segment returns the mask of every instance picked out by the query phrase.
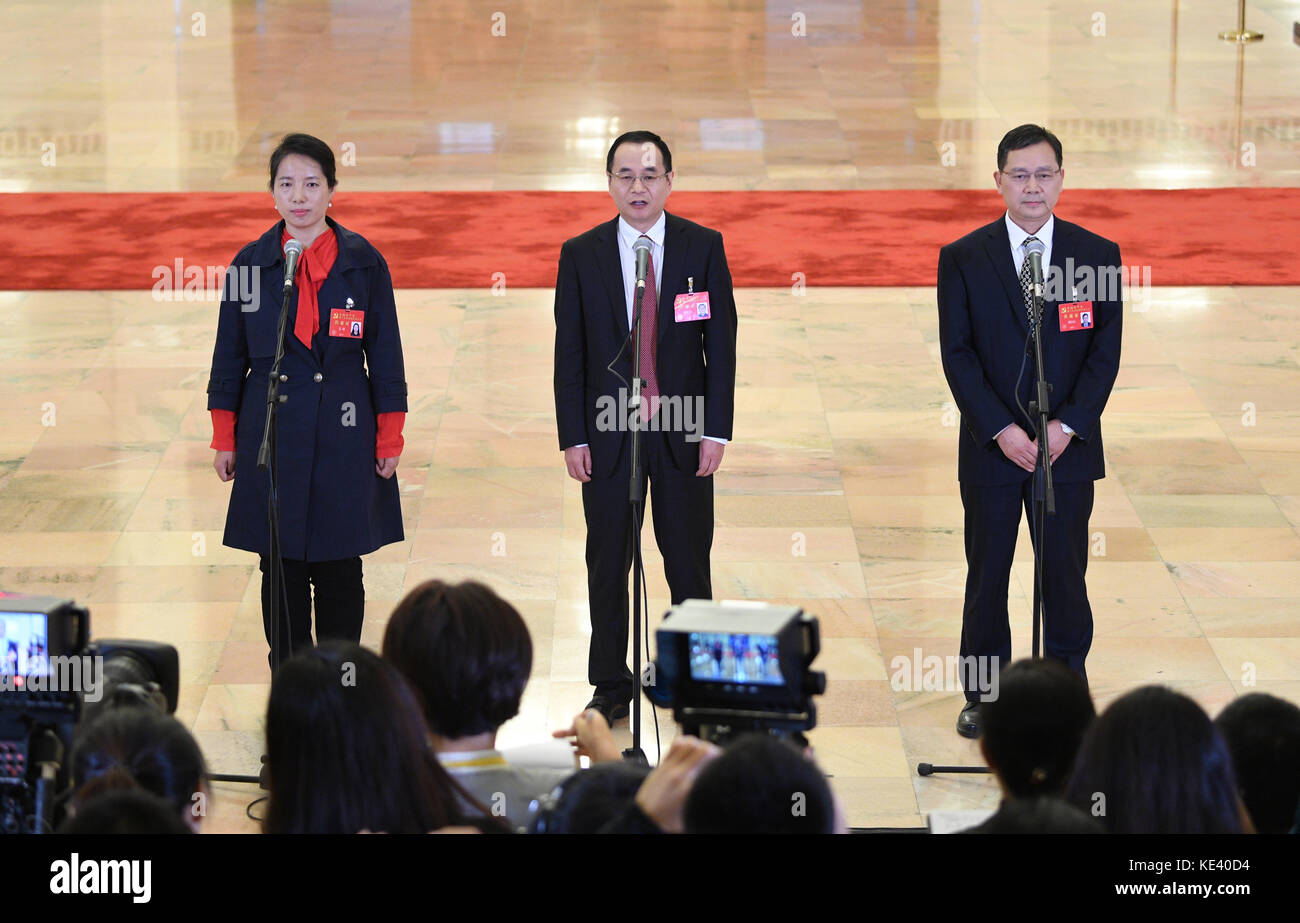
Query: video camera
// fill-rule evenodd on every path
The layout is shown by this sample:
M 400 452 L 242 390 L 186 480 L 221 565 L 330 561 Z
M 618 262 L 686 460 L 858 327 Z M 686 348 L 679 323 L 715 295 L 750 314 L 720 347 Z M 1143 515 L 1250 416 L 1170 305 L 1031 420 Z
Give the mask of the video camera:
M 66 758 L 76 726 L 107 708 L 130 704 L 147 704 L 174 714 L 179 690 L 179 658 L 175 647 L 150 641 L 106 640 L 89 643 L 89 611 L 71 601 L 0 592 L 0 833 L 47 832 L 51 827 L 53 800 L 69 786 Z
M 689 600 L 669 610 L 656 634 L 657 659 L 650 664 L 646 692 L 656 705 L 670 707 L 683 732 L 720 744 L 743 732 L 763 732 L 802 740 L 802 733 L 816 726 L 816 709 L 812 697 L 826 692 L 826 674 L 808 669 L 820 650 L 819 621 L 799 608 L 758 602 Z

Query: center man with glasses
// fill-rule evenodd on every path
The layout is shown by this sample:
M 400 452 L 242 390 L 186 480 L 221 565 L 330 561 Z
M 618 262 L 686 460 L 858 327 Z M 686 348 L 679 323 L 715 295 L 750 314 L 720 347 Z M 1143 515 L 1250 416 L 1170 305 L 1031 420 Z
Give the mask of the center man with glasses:
M 632 519 L 629 501 L 631 427 L 640 426 L 642 466 L 649 479 L 649 508 L 673 603 L 712 597 L 710 555 L 713 533 L 713 479 L 732 434 L 737 317 L 721 233 L 664 212 L 674 177 L 669 146 L 652 131 L 632 131 L 617 137 L 606 156 L 608 188 L 620 215 L 568 241 L 561 248 L 554 304 L 556 328 L 554 382 L 558 436 L 568 474 L 581 483 L 587 532 L 586 557 L 592 635 L 587 672 L 595 693 L 589 705 L 611 722 L 626 715 L 636 684 L 627 663 L 629 626 L 628 580 L 632 558 Z M 650 254 L 646 283 L 641 368 L 645 414 L 630 409 L 637 240 L 648 237 Z

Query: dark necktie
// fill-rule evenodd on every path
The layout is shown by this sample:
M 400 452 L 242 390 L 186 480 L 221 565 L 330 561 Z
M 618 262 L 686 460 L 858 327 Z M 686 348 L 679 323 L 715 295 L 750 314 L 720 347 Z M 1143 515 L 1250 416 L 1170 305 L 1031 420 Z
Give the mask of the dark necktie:
M 1031 263 L 1027 247 L 1030 242 L 1038 241 L 1036 237 L 1031 236 L 1025 240 L 1023 245 L 1026 249 L 1020 273 L 1019 280 L 1025 303 L 1027 323 L 1031 330 L 1033 326 L 1033 291 Z

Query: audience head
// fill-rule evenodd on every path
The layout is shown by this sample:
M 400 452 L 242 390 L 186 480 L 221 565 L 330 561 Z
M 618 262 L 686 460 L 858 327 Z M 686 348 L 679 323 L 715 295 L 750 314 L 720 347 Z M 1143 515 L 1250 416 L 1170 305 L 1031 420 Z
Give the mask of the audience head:
M 299 653 L 279 667 L 273 675 L 266 724 L 270 795 L 263 829 L 269 833 L 355 833 L 363 829 L 374 832 L 423 833 L 460 821 L 455 799 L 456 788 L 433 754 L 415 699 L 396 670 L 373 653 L 352 642 L 329 642 Z
M 1269 694 L 1253 693 L 1239 698 L 1227 706 L 1215 721 L 1230 753 L 1242 800 L 1258 833 L 1287 833 L 1295 824 L 1300 801 L 1300 707 Z
M 1110 705 L 1097 719 L 1084 737 L 1066 793 L 1069 802 L 1101 819 L 1110 833 L 1235 833 L 1248 832 L 1227 747 L 1205 712 L 1189 697 L 1162 686 L 1146 686 L 1126 694 Z
M 530 674 L 532 662 L 532 642 L 526 625 L 516 609 L 485 585 L 470 580 L 454 585 L 433 579 L 412 590 L 397 606 L 388 624 L 383 641 L 383 656 L 403 674 L 420 702 L 428 729 L 442 740 L 456 740 L 494 732 L 518 713 L 522 694 Z
M 206 810 L 206 770 L 200 748 L 188 730 L 175 718 L 151 707 L 135 705 L 103 711 L 91 722 L 79 729 L 73 748 L 72 771 L 75 788 L 71 804 L 79 814 L 90 801 L 108 792 L 140 789 L 162 798 L 171 805 L 174 813 L 197 831 Z
M 999 673 L 998 696 L 981 705 L 982 729 L 981 748 L 991 768 L 996 772 L 1006 795 L 1021 798 L 1046 794 L 1059 795 L 1064 788 L 1083 737 L 1095 717 L 1095 710 L 1087 688 L 1082 679 L 1067 667 L 1052 659 L 1018 660 Z
M 537 810 L 529 824 L 529 833 L 554 834 L 595 834 L 631 804 L 650 770 L 646 767 L 626 762 L 593 763 L 590 769 L 575 772 L 549 795 L 539 800 Z
M 58 834 L 85 835 L 112 835 L 185 834 L 197 832 L 179 816 L 170 801 L 141 789 L 131 789 L 108 791 L 85 802 L 72 817 L 68 818 L 58 829 Z
M 763 833 L 826 834 L 836 832 L 836 804 L 823 772 L 794 745 L 769 735 L 754 734 L 738 738 L 700 772 L 686 799 L 684 817 L 686 833 L 756 834 Z

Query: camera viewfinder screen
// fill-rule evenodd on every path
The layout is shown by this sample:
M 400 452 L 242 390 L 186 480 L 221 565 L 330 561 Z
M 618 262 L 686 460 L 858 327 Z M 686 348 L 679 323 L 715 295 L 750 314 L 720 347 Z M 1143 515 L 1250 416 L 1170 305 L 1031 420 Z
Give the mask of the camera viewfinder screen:
M 719 632 L 693 632 L 689 635 L 691 674 L 693 680 L 706 682 L 783 685 L 784 681 L 780 668 L 776 637 L 769 635 L 754 635 Z
M 24 613 L 0 612 L 0 675 L 15 676 L 32 676 L 45 673 L 48 662 L 48 644 L 46 616 L 42 613 Z

